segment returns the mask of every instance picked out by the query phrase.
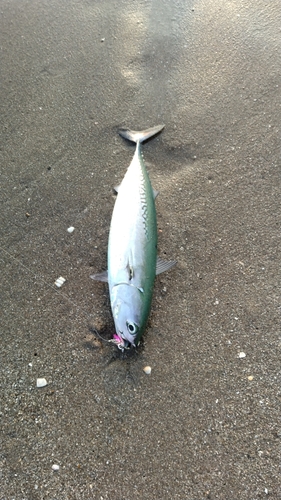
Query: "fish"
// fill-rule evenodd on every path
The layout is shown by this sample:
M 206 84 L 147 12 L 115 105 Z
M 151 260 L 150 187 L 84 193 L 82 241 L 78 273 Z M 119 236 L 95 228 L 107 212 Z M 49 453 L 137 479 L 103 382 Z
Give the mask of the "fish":
M 146 327 L 151 307 L 155 276 L 168 270 L 176 264 L 176 260 L 166 261 L 157 257 L 157 226 L 155 200 L 158 193 L 153 190 L 144 161 L 141 148 L 143 142 L 161 132 L 165 125 L 159 125 L 139 132 L 126 129 L 119 129 L 119 135 L 136 144 L 134 156 L 120 185 L 115 188 L 117 196 L 112 215 L 109 234 L 107 258 L 108 264 L 108 270 L 98 274 L 90 275 L 93 280 L 108 282 L 111 309 L 116 331 L 111 340 L 122 351 L 138 345 Z

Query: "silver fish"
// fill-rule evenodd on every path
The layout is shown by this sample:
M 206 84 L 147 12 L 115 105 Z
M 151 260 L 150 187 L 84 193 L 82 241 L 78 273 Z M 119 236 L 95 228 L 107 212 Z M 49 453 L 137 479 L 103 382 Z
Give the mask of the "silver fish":
M 136 143 L 136 150 L 132 161 L 120 185 L 115 189 L 118 193 L 111 220 L 108 248 L 108 272 L 92 275 L 92 279 L 108 282 L 111 306 L 116 330 L 112 340 L 119 348 L 123 350 L 131 345 L 135 347 L 138 343 L 145 329 L 151 306 L 153 287 L 156 274 L 166 271 L 176 264 L 176 261 L 163 261 L 157 257 L 157 230 L 155 200 L 157 194 L 152 188 L 143 159 L 141 151 L 141 143 L 160 132 L 164 128 L 164 124 L 142 131 L 120 130 L 119 134 L 123 137 Z

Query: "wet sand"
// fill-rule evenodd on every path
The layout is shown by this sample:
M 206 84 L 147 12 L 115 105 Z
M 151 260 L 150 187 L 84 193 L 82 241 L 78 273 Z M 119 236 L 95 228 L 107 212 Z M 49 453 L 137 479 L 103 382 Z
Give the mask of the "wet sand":
M 78 499 L 118 500 L 185 499 L 251 500 L 280 497 L 280 400 L 278 335 L 280 331 L 280 34 L 280 2 L 159 1 L 25 0 L 2 0 L 0 21 L 1 69 L 0 103 L 1 215 L 1 456 L 0 500 Z M 177 259 L 177 267 L 156 278 L 150 322 L 138 352 L 122 356 L 113 345 L 101 342 L 94 333 L 95 328 L 108 339 L 113 333 L 107 286 L 90 280 L 89 274 L 106 269 L 107 238 L 114 201 L 112 187 L 120 183 L 135 150 L 117 135 L 118 127 L 144 128 L 165 122 L 165 131 L 144 146 L 144 155 L 152 184 L 160 193 L 157 199 L 160 258 Z M 53 285 L 59 275 L 67 279 L 60 290 Z M 46 377 L 47 387 L 37 389 L 36 379 Z M 149 376 L 142 371 L 147 364 L 153 368 Z

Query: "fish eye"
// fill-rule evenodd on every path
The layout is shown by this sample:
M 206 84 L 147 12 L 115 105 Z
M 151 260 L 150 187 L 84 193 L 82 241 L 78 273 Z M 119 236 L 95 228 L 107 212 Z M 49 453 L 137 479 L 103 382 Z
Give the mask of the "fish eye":
M 129 331 L 129 333 L 133 335 L 137 333 L 137 325 L 134 324 L 134 323 L 127 321 L 126 323 L 128 331 Z

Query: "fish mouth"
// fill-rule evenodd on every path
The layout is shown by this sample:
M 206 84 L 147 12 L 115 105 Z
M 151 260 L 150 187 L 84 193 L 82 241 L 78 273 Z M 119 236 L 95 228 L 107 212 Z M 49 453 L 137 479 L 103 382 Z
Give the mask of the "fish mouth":
M 120 331 L 117 335 L 117 333 L 113 334 L 113 339 L 111 339 L 111 342 L 115 344 L 120 350 L 124 351 L 124 349 L 128 349 L 130 348 L 130 344 L 127 340 L 122 337 L 122 333 Z

